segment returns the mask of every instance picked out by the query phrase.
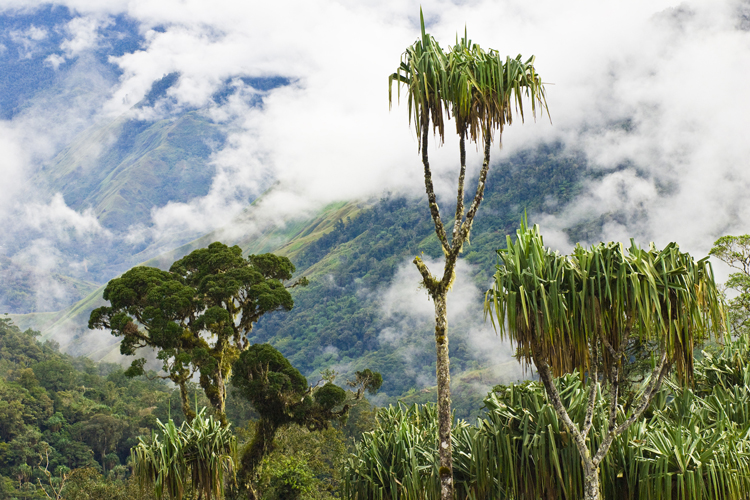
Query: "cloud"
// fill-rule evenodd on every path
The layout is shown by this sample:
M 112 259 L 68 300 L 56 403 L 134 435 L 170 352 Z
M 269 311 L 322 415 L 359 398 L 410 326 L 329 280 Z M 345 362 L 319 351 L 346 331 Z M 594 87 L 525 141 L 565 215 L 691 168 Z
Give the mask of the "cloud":
M 412 262 L 408 261 L 399 266 L 389 286 L 376 292 L 375 300 L 380 304 L 381 329 L 378 339 L 381 345 L 393 347 L 403 357 L 406 375 L 413 377 L 418 388 L 435 386 L 435 374 L 429 366 L 434 360 L 434 306 L 424 289 L 419 286 L 421 276 Z M 483 291 L 473 280 L 474 271 L 469 264 L 459 260 L 456 270 L 456 279 L 447 299 L 449 339 L 466 345 L 468 355 L 483 367 L 503 364 L 512 360 L 513 349 L 508 342 L 500 339 L 483 316 Z M 442 275 L 443 262 L 427 259 L 425 263 L 433 274 Z M 516 370 L 505 367 L 502 371 L 503 378 L 521 377 L 521 366 Z M 427 367 L 422 366 L 427 358 Z
M 385 81 L 399 63 L 399 55 L 417 38 L 419 2 L 275 2 L 257 5 L 228 0 L 209 3 L 192 0 L 94 2 L 90 0 L 65 1 L 78 16 L 67 24 L 60 56 L 82 59 L 94 47 L 113 16 L 123 15 L 137 23 L 144 38 L 138 48 L 109 57 L 120 73 L 116 81 L 103 79 L 83 117 L 101 113 L 111 118 L 126 113 L 151 119 L 186 109 L 199 109 L 227 131 L 227 143 L 210 158 L 216 174 L 207 196 L 154 209 L 150 226 L 133 228 L 128 236 L 132 242 L 172 233 L 199 233 L 228 223 L 252 199 L 272 184 L 275 188 L 256 204 L 260 215 L 277 222 L 312 211 L 334 200 L 376 197 L 385 192 L 420 195 L 422 190 L 421 166 L 403 102 L 388 110 Z M 430 32 L 446 47 L 466 25 L 472 39 L 506 54 L 535 54 L 537 69 L 547 83 L 553 126 L 545 120 L 516 122 L 504 132 L 501 157 L 543 141 L 559 140 L 588 156 L 591 172 L 580 198 L 553 217 L 535 213 L 549 239 L 561 248 L 571 245 L 566 228 L 600 218 L 602 230 L 590 238 L 654 240 L 660 245 L 675 239 L 687 250 L 704 254 L 719 234 L 749 231 L 750 209 L 745 201 L 750 183 L 750 143 L 743 138 L 750 121 L 750 97 L 740 89 L 749 74 L 750 32 L 746 31 L 748 3 L 737 0 L 645 1 L 605 3 L 594 0 L 524 2 L 520 0 L 456 2 L 437 0 L 422 3 Z M 56 121 L 41 109 L 23 130 L 41 130 L 44 141 L 34 142 L 30 132 L 11 151 L 35 151 L 25 160 L 31 169 L 39 158 L 63 144 L 74 127 L 61 126 L 48 135 L 49 125 L 75 123 L 75 111 Z M 451 137 L 443 148 L 430 148 L 440 198 L 452 197 L 457 151 Z M 147 109 L 131 110 L 166 73 L 180 75 L 161 100 Z M 30 51 L 45 30 L 33 26 L 13 36 Z M 272 77 L 284 77 L 285 84 L 267 90 L 246 82 Z M 214 96 L 228 85 L 235 90 L 221 103 Z M 32 7 L 31 2 L 5 1 L 3 8 Z M 472 147 L 470 169 L 477 170 L 478 158 Z M 9 166 L 20 177 L 29 174 Z
M 39 43 L 48 37 L 48 32 L 45 28 L 34 26 L 33 24 L 24 30 L 13 30 L 9 32 L 10 39 L 18 46 L 19 56 L 22 59 L 31 59 L 39 50 Z
M 30 204 L 25 206 L 24 222 L 27 227 L 42 231 L 46 234 L 52 233 L 59 239 L 67 239 L 69 231 L 80 237 L 91 238 L 95 237 L 102 238 L 111 238 L 111 233 L 102 227 L 91 209 L 87 209 L 82 212 L 76 211 L 67 206 L 61 193 L 56 193 L 48 204 Z

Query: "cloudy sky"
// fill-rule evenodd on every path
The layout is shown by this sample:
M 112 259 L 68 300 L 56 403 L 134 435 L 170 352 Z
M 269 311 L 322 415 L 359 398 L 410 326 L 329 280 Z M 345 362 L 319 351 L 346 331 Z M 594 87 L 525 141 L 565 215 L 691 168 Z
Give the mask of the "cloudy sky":
M 71 140 L 70 134 L 86 125 L 127 114 L 150 120 L 183 109 L 199 108 L 227 130 L 228 142 L 211 157 L 217 172 L 208 196 L 153 209 L 151 231 L 177 227 L 203 232 L 225 223 L 227 211 L 239 212 L 248 193 L 259 194 L 272 178 L 279 186 L 262 204 L 266 209 L 291 215 L 304 213 L 336 200 L 379 196 L 384 192 L 420 194 L 423 185 L 416 142 L 403 106 L 388 109 L 387 76 L 397 67 L 400 55 L 417 37 L 420 1 L 361 1 L 271 2 L 172 0 L 72 0 L 63 2 L 75 15 L 63 26 L 48 30 L 32 25 L 10 34 L 27 56 L 54 31 L 60 43 L 44 62 L 52 68 L 77 60 L 92 78 L 86 101 L 57 100 L 54 107 L 69 111 L 54 123 L 45 120 L 45 105 L 0 122 L 0 169 L 7 182 L 0 210 L 26 203 L 17 194 L 43 162 Z M 750 183 L 750 142 L 744 136 L 750 128 L 750 93 L 744 91 L 750 75 L 750 3 L 736 0 L 556 1 L 421 1 L 430 32 L 446 47 L 466 25 L 474 42 L 510 55 L 536 55 L 536 67 L 546 83 L 552 120 L 518 122 L 506 130 L 496 158 L 541 141 L 562 140 L 571 151 L 585 151 L 591 167 L 605 173 L 588 183 L 582 196 L 556 217 L 534 214 L 551 244 L 565 250 L 570 245 L 561 229 L 606 213 L 619 213 L 618 222 L 606 225 L 604 238 L 664 243 L 674 239 L 690 251 L 705 254 L 718 235 L 748 232 L 750 209 L 745 197 Z M 58 196 L 26 210 L 31 225 L 54 222 L 54 226 L 109 238 L 90 212 L 72 212 Z M 87 55 L 105 46 L 108 30 L 123 17 L 136 24 L 141 40 L 133 50 L 109 56 L 108 65 L 85 64 Z M 168 90 L 169 108 L 162 103 L 136 112 L 131 109 L 161 77 L 179 72 L 179 81 Z M 448 196 L 456 154 L 451 141 L 433 155 L 441 192 Z M 239 77 L 284 77 L 289 83 L 265 92 L 254 89 Z M 0 0 L 0 8 L 7 17 L 31 12 L 37 2 Z M 228 81 L 240 90 L 220 105 L 211 98 Z

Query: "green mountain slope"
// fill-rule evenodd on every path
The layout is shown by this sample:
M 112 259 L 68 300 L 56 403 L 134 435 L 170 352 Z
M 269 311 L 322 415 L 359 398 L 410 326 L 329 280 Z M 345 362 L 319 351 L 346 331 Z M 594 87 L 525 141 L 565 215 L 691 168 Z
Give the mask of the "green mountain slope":
M 95 291 L 100 286 L 94 283 L 53 272 L 44 271 L 13 261 L 4 255 L 0 255 L 0 312 L 30 313 L 40 310 L 54 310 L 62 308 L 73 302 L 80 301 Z M 38 301 L 38 296 L 44 296 L 44 302 Z
M 371 207 L 362 210 L 354 219 L 338 221 L 333 230 L 301 250 L 295 261 L 304 274 L 310 276 L 312 283 L 307 289 L 295 290 L 295 309 L 289 313 L 269 315 L 261 320 L 251 336 L 252 342 L 269 342 L 277 347 L 305 374 L 329 367 L 350 372 L 369 366 L 385 374 L 383 390 L 386 394 L 397 395 L 434 379 L 434 342 L 429 321 L 403 326 L 404 315 L 386 318 L 379 297 L 387 290 L 400 266 L 408 266 L 415 255 L 423 254 L 435 258 L 441 255 L 425 200 L 383 199 Z M 481 291 L 494 270 L 496 248 L 505 247 L 505 235 L 514 233 L 525 211 L 532 215 L 562 209 L 579 190 L 583 159 L 564 155 L 558 146 L 548 146 L 517 155 L 493 168 L 486 187 L 486 197 L 475 222 L 471 243 L 464 251 L 464 261 L 470 264 L 469 272 Z M 476 304 L 471 315 L 451 324 L 451 363 L 455 373 L 478 368 L 476 347 L 468 332 L 476 327 L 482 304 Z M 389 329 L 398 333 L 399 342 L 385 342 L 382 333 Z M 415 270 L 413 287 L 417 288 L 418 276 Z M 489 363 L 493 364 L 507 360 L 507 352 L 504 358 Z M 446 206 L 443 213 L 450 213 L 451 207 Z
M 102 225 L 110 229 L 123 230 L 135 224 L 148 222 L 152 208 L 166 205 L 170 201 L 185 202 L 194 197 L 205 195 L 208 191 L 214 171 L 207 162 L 214 148 L 223 143 L 224 138 L 219 128 L 197 112 L 188 112 L 177 118 L 146 122 L 120 118 L 104 126 L 93 127 L 58 155 L 38 176 L 38 181 L 46 184 L 50 192 L 61 192 L 68 205 L 77 210 L 91 207 Z
M 436 258 L 440 254 L 425 200 L 387 197 L 370 203 L 345 202 L 330 205 L 311 218 L 289 222 L 257 235 L 225 238 L 217 231 L 145 263 L 165 269 L 176 259 L 215 240 L 240 245 L 246 254 L 272 251 L 291 257 L 300 274 L 310 278 L 311 286 L 294 290 L 295 308 L 291 313 L 276 313 L 263 318 L 251 335 L 252 342 L 269 342 L 281 350 L 305 375 L 312 376 L 326 368 L 337 369 L 344 376 L 364 367 L 376 369 L 384 373 L 383 397 L 394 397 L 432 385 L 434 378 L 434 348 L 430 321 L 412 322 L 405 313 L 390 316 L 384 312 L 381 297 L 394 283 L 394 278 L 417 253 Z M 518 154 L 494 166 L 487 184 L 485 200 L 475 222 L 471 244 L 464 251 L 464 260 L 470 280 L 481 290 L 494 270 L 495 249 L 505 245 L 505 235 L 513 233 L 526 210 L 533 221 L 534 214 L 562 209 L 579 190 L 584 165 L 582 159 L 565 154 L 560 146 L 550 145 Z M 89 312 L 101 303 L 101 290 L 53 318 L 39 317 L 47 322 L 41 329 L 45 338 L 65 339 L 61 343 L 69 352 L 88 355 L 95 359 L 114 359 L 117 349 L 114 338 L 97 341 L 102 335 L 85 329 Z M 477 301 L 466 315 L 451 323 L 452 368 L 455 373 L 479 370 L 508 361 L 508 352 L 489 353 L 479 356 L 471 331 L 480 323 L 481 304 Z M 518 370 L 492 370 L 496 379 L 481 380 L 486 387 L 519 377 Z M 252 219 L 256 212 L 250 207 L 241 218 Z M 398 333 L 396 342 L 383 335 L 385 331 Z M 14 317 L 19 324 L 29 325 L 28 317 Z M 444 206 L 443 211 L 450 214 L 451 206 Z M 415 273 L 413 287 L 417 288 L 418 279 Z

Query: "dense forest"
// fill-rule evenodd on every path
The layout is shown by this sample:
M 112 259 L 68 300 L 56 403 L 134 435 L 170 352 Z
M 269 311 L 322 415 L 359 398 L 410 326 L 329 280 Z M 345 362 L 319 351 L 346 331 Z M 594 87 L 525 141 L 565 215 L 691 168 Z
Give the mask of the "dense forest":
M 149 493 L 142 492 L 131 476 L 131 448 L 139 443 L 138 436 L 147 436 L 160 429 L 158 422 L 174 421 L 179 427 L 184 421 L 177 391 L 153 372 L 136 378 L 127 377 L 122 367 L 116 364 L 98 363 L 60 353 L 54 342 L 39 342 L 38 332 L 20 330 L 7 319 L 0 319 L 0 471 L 0 499 L 44 499 L 62 490 L 62 499 L 119 499 L 152 498 Z M 280 481 L 290 473 L 299 473 L 305 480 L 304 487 L 318 498 L 337 496 L 341 478 L 340 460 L 360 435 L 374 426 L 374 411 L 364 399 L 352 409 L 346 422 L 320 432 L 312 432 L 298 425 L 288 425 L 276 435 L 276 451 L 267 457 L 257 479 L 262 487 Z M 253 436 L 252 418 L 257 416 L 247 402 L 230 394 L 227 413 L 233 429 L 243 444 Z M 201 390 L 191 385 L 195 407 L 204 407 L 207 402 Z

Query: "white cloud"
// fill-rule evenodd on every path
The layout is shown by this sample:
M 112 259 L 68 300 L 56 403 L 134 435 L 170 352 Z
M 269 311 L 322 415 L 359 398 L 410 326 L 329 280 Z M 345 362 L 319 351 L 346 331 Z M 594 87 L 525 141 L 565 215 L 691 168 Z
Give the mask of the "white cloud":
M 91 209 L 87 209 L 82 212 L 74 210 L 67 206 L 61 193 L 56 193 L 48 204 L 30 204 L 25 207 L 24 222 L 28 227 L 54 234 L 60 239 L 67 240 L 67 233 L 72 232 L 79 237 L 91 237 L 107 238 L 112 235 L 102 227 Z
M 384 191 L 419 194 L 422 189 L 421 166 L 403 104 L 387 110 L 386 77 L 398 65 L 400 53 L 417 38 L 419 2 L 271 2 L 259 5 L 229 0 L 208 3 L 195 0 L 95 2 L 91 0 L 71 0 L 65 3 L 77 12 L 65 47 L 72 55 L 95 45 L 110 16 L 124 13 L 138 22 L 146 40 L 139 50 L 111 59 L 123 71 L 117 84 L 101 90 L 97 109 L 115 117 L 143 98 L 156 80 L 171 72 L 180 77 L 166 93 L 173 109 L 207 106 L 205 112 L 224 126 L 229 135 L 225 148 L 211 158 L 217 174 L 207 196 L 153 210 L 153 227 L 131 231 L 133 242 L 148 233 L 199 232 L 224 224 L 242 209 L 245 201 L 276 181 L 276 189 L 259 203 L 260 211 L 277 222 L 336 200 L 378 196 Z M 740 89 L 750 72 L 750 32 L 739 29 L 746 4 L 737 0 L 640 0 L 616 3 L 591 0 L 525 2 L 521 0 L 457 2 L 435 0 L 422 3 L 431 33 L 447 46 L 466 25 L 472 39 L 507 54 L 535 54 L 539 72 L 548 83 L 549 103 L 554 122 L 515 123 L 504 133 L 505 150 L 498 157 L 543 140 L 560 139 L 586 153 L 600 177 L 588 182 L 580 199 L 554 218 L 541 218 L 549 239 L 561 247 L 570 245 L 562 228 L 601 215 L 608 219 L 603 236 L 619 240 L 634 235 L 640 242 L 677 240 L 688 250 L 704 254 L 715 237 L 726 232 L 748 232 L 750 209 L 745 201 L 750 183 L 750 143 L 743 137 L 750 124 L 750 97 Z M 439 152 L 431 148 L 438 189 L 444 199 L 452 192 L 456 159 L 455 142 L 451 138 Z M 237 77 L 286 77 L 292 83 L 263 93 L 262 106 L 252 106 L 259 94 Z M 240 92 L 222 105 L 212 104 L 209 98 L 230 79 Z M 30 44 L 44 35 L 39 29 L 15 35 Z M 6 0 L 2 7 L 15 8 L 32 3 Z M 470 168 L 477 169 L 476 154 Z
M 9 32 L 10 39 L 18 46 L 19 56 L 23 59 L 29 59 L 34 56 L 38 49 L 39 42 L 40 42 L 48 37 L 48 33 L 46 29 L 35 26 L 32 24 L 25 30 L 13 30 Z
M 419 387 L 435 386 L 434 373 L 424 371 L 415 360 L 415 356 L 434 351 L 434 306 L 426 291 L 419 287 L 420 275 L 413 263 L 409 261 L 400 265 L 389 287 L 377 291 L 375 300 L 379 302 L 381 314 L 381 329 L 378 339 L 381 344 L 397 348 L 397 352 L 404 358 L 405 373 L 416 378 Z M 513 351 L 509 343 L 499 338 L 489 323 L 483 320 L 483 291 L 475 284 L 472 277 L 473 271 L 470 265 L 460 260 L 456 269 L 456 279 L 447 300 L 449 339 L 466 341 L 470 355 L 484 367 L 505 363 L 511 360 Z M 443 262 L 426 258 L 425 262 L 433 275 L 442 275 Z M 503 377 L 514 375 L 521 377 L 521 366 L 516 369 L 504 369 Z
M 66 31 L 70 37 L 61 44 L 61 49 L 65 52 L 68 57 L 74 57 L 85 51 L 98 48 L 99 43 L 101 36 L 99 31 L 113 24 L 112 19 L 106 17 L 102 18 L 95 16 L 88 16 L 86 17 L 77 17 L 68 22 L 66 26 Z

